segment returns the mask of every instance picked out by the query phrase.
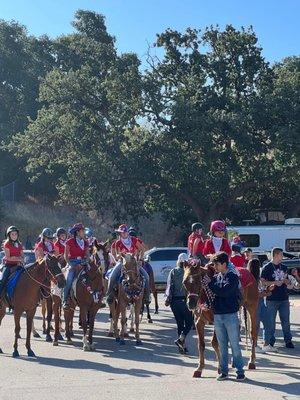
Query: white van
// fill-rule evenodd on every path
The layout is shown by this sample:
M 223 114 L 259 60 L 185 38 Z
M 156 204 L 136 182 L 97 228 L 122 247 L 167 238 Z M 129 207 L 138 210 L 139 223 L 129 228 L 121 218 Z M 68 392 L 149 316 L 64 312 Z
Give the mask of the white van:
M 275 247 L 281 248 L 286 252 L 300 257 L 300 218 L 292 218 L 285 220 L 285 224 L 279 225 L 266 225 L 232 226 L 227 226 L 229 237 L 231 237 L 238 233 L 242 241 L 256 253 L 261 253 L 270 252 Z

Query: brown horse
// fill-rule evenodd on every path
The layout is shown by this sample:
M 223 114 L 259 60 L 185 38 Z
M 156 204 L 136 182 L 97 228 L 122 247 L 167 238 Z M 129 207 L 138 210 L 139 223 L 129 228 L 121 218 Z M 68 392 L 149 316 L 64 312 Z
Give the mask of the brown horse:
M 201 377 L 205 364 L 204 353 L 205 349 L 204 332 L 204 328 L 206 324 L 213 325 L 214 321 L 214 316 L 212 308 L 213 295 L 205 284 L 203 284 L 203 279 L 206 275 L 211 278 L 215 272 L 214 267 L 210 264 L 203 268 L 199 263 L 195 264 L 191 263 L 186 263 L 183 284 L 187 290 L 188 296 L 187 301 L 188 307 L 194 314 L 196 328 L 198 336 L 199 363 L 193 375 L 195 377 Z M 250 314 L 251 326 L 251 335 L 252 341 L 251 358 L 247 368 L 251 369 L 255 369 L 255 364 L 256 358 L 255 353 L 255 349 L 257 342 L 257 332 L 256 328 L 257 310 L 259 298 L 258 287 L 258 283 L 257 280 L 243 290 L 243 299 L 242 304 Z M 219 364 L 220 357 L 219 348 L 215 331 L 212 338 L 212 346 L 215 351 L 217 360 Z M 220 371 L 220 367 L 218 367 L 218 371 Z
M 73 344 L 71 337 L 71 332 L 73 324 L 74 312 L 77 304 L 79 306 L 80 314 L 80 319 L 83 331 L 83 351 L 91 351 L 95 350 L 95 346 L 93 342 L 93 335 L 95 319 L 97 313 L 101 305 L 104 294 L 103 277 L 101 266 L 98 265 L 94 256 L 93 255 L 88 266 L 84 267 L 84 270 L 80 273 L 76 283 L 76 298 L 73 292 L 69 301 L 70 308 L 64 311 L 66 336 L 67 340 L 67 344 Z
M 144 293 L 144 282 L 139 270 L 138 262 L 132 254 L 127 253 L 122 256 L 123 269 L 122 270 L 122 282 L 118 285 L 118 289 L 115 302 L 110 305 L 110 309 L 112 317 L 114 334 L 115 339 L 120 345 L 124 345 L 125 343 L 124 337 L 126 336 L 126 324 L 127 320 L 126 315 L 127 306 L 130 304 L 134 305 L 135 335 L 136 341 L 136 345 L 141 345 L 142 341 L 140 340 L 139 325 L 139 316 L 141 311 Z M 121 313 L 121 329 L 120 334 L 118 328 L 118 321 Z
M 26 312 L 27 326 L 27 332 L 26 343 L 27 353 L 29 357 L 35 357 L 35 355 L 31 348 L 30 339 L 32 327 L 32 323 L 40 297 L 40 291 L 42 287 L 47 290 L 51 290 L 48 285 L 49 279 L 56 279 L 60 288 L 65 287 L 65 279 L 61 271 L 57 257 L 48 255 L 41 260 L 31 265 L 25 267 L 23 272 L 20 277 L 14 292 L 12 299 L 2 304 L 0 311 L 0 325 L 5 313 L 6 306 L 10 306 L 14 309 L 15 331 L 15 337 L 13 357 L 19 357 L 18 346 L 18 341 L 20 330 L 20 318 L 23 312 Z

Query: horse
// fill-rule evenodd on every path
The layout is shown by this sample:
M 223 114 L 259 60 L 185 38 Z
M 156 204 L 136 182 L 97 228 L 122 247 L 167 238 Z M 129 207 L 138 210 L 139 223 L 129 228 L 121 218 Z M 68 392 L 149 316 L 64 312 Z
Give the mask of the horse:
M 110 311 L 112 316 L 114 336 L 117 342 L 121 345 L 125 345 L 126 329 L 127 331 L 126 324 L 127 320 L 126 315 L 127 306 L 130 304 L 134 304 L 135 333 L 136 345 L 142 345 L 142 342 L 140 338 L 139 327 L 139 316 L 141 311 L 144 293 L 144 289 L 145 283 L 139 271 L 138 262 L 132 254 L 127 253 L 122 256 L 122 261 L 123 265 L 122 270 L 122 278 L 121 282 L 118 286 L 116 297 L 116 299 L 110 306 Z M 118 328 L 118 321 L 121 313 L 121 329 L 120 334 Z
M 32 329 L 32 324 L 36 309 L 40 299 L 40 292 L 41 288 L 49 290 L 51 289 L 48 285 L 49 279 L 53 279 L 57 280 L 59 288 L 63 288 L 66 282 L 59 265 L 59 262 L 56 256 L 47 255 L 41 260 L 39 260 L 32 264 L 24 267 L 24 271 L 21 275 L 14 291 L 12 298 L 2 302 L 2 306 L 0 309 L 0 325 L 5 314 L 6 306 L 10 306 L 14 309 L 15 331 L 15 337 L 13 357 L 19 357 L 18 346 L 18 339 L 20 336 L 20 318 L 23 312 L 26 312 L 27 328 L 27 332 L 26 343 L 27 353 L 29 357 L 35 357 L 35 354 L 31 348 L 30 338 Z M 0 353 L 2 353 L 1 348 Z
M 201 266 L 201 262 L 195 263 L 187 262 L 185 266 L 183 284 L 187 291 L 187 303 L 188 307 L 194 314 L 196 328 L 198 336 L 198 340 L 199 362 L 198 366 L 194 372 L 193 377 L 200 378 L 205 365 L 204 353 L 205 349 L 204 332 L 204 328 L 206 324 L 213 325 L 214 321 L 214 314 L 212 308 L 213 294 L 205 283 L 205 278 L 207 275 L 210 279 L 215 273 L 215 269 L 211 264 L 207 264 L 205 267 Z M 251 357 L 247 367 L 250 369 L 255 369 L 255 362 L 256 360 L 255 349 L 257 342 L 257 332 L 256 328 L 257 310 L 259 298 L 258 283 L 255 279 L 254 282 L 243 290 L 242 297 L 242 304 L 249 313 L 251 322 L 251 336 L 252 340 Z M 219 348 L 215 331 L 212 338 L 212 346 L 215 352 L 218 363 L 218 372 L 220 372 L 220 357 Z
M 97 263 L 95 255 L 93 255 L 90 260 L 89 264 L 85 267 L 81 267 L 81 270 L 76 281 L 76 293 L 71 292 L 71 298 L 69 301 L 70 309 L 64 310 L 65 324 L 65 335 L 67 340 L 66 344 L 73 344 L 72 338 L 72 332 L 74 312 L 77 304 L 79 306 L 80 314 L 80 319 L 83 331 L 83 351 L 95 351 L 95 345 L 93 342 L 93 335 L 95 319 L 97 313 L 101 305 L 104 294 L 103 275 L 101 267 Z

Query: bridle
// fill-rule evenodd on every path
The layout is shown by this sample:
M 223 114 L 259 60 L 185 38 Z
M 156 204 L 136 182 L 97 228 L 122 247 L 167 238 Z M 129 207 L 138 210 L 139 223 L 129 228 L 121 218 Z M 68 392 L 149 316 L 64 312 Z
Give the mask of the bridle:
M 46 255 L 43 260 L 44 262 L 44 266 L 45 274 L 44 279 L 46 279 L 47 272 L 54 281 L 57 281 L 57 278 L 61 275 L 63 275 L 63 273 L 61 272 L 57 274 L 53 274 L 48 265 L 48 261 L 49 259 L 48 255 Z M 38 280 L 31 275 L 28 270 L 28 268 L 24 267 L 24 269 L 27 274 L 31 280 L 32 280 L 40 286 L 47 288 L 49 290 L 51 290 L 51 287 Z M 38 266 L 39 268 L 39 265 Z

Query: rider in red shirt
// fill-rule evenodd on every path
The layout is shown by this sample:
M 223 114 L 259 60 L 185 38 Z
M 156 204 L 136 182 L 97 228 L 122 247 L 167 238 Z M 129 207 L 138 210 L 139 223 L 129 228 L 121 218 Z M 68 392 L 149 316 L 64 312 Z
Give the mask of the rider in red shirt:
M 6 232 L 6 239 L 3 244 L 3 248 L 5 255 L 3 259 L 3 264 L 2 277 L 0 281 L 0 298 L 3 291 L 11 273 L 13 267 L 17 267 L 23 263 L 23 248 L 21 243 L 19 239 L 19 230 L 14 226 L 10 226 Z
M 197 255 L 202 254 L 203 254 L 204 243 L 203 234 L 202 236 L 203 227 L 201 223 L 197 222 L 192 224 L 192 233 L 189 235 L 188 240 L 188 248 L 189 254 L 193 257 L 197 257 Z
M 67 235 L 67 231 L 63 228 L 61 227 L 57 229 L 56 234 L 56 240 L 54 243 L 54 249 L 55 255 L 59 256 L 60 255 L 64 255 L 65 251 Z
M 35 253 L 36 260 L 41 259 L 47 254 L 53 254 L 54 252 L 54 246 L 53 242 L 54 236 L 52 229 L 48 228 L 44 228 L 40 236 L 40 241 L 36 243 L 34 251 Z
M 231 247 L 232 251 L 232 254 L 230 258 L 230 262 L 237 268 L 241 268 L 246 267 L 246 260 L 245 255 L 241 253 L 241 246 L 238 244 L 234 243 Z
M 66 244 L 65 253 L 65 259 L 67 263 L 70 267 L 68 273 L 66 284 L 64 291 L 63 300 L 63 308 L 68 310 L 69 306 L 67 303 L 69 295 L 72 285 L 73 281 L 82 267 L 88 263 L 89 259 L 89 247 L 88 243 L 85 239 L 85 229 L 82 223 L 76 223 L 70 230 L 71 238 L 67 240 Z
M 112 249 L 113 256 L 119 261 L 110 274 L 109 279 L 107 291 L 107 300 L 108 304 L 112 303 L 114 299 L 114 288 L 117 284 L 118 280 L 120 279 L 122 266 L 121 258 L 123 253 L 130 253 L 134 255 L 138 259 L 142 260 L 144 255 L 145 247 L 144 243 L 139 239 L 129 234 L 129 230 L 126 224 L 122 224 L 116 231 L 119 235 L 119 239 L 115 243 Z M 145 279 L 145 302 L 149 305 L 151 301 L 150 296 L 149 276 L 147 273 L 142 267 L 140 271 Z
M 212 222 L 210 228 L 211 238 L 206 240 L 204 244 L 203 254 L 210 258 L 216 253 L 220 251 L 226 252 L 229 258 L 231 255 L 231 249 L 228 241 L 225 236 L 226 230 L 226 226 L 223 220 L 217 220 Z

